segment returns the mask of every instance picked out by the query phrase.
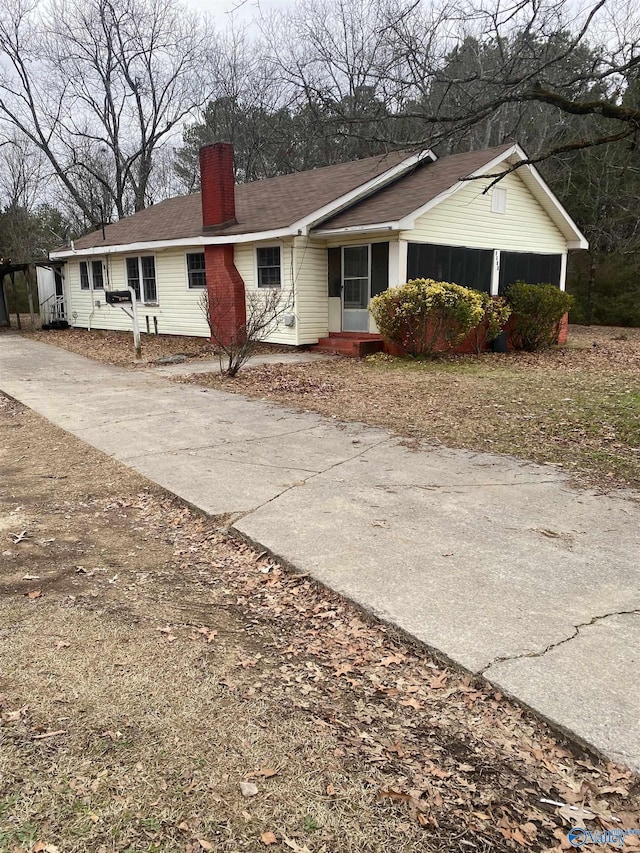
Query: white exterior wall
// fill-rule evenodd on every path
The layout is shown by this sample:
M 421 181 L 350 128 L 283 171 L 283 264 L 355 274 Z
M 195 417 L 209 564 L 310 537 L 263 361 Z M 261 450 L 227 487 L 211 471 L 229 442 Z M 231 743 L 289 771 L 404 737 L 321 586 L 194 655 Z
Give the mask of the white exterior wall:
M 525 185 L 516 172 L 501 180 L 498 186 L 507 190 L 506 213 L 502 214 L 491 212 L 491 189 L 484 195 L 483 190 L 491 183 L 490 179 L 472 180 L 446 200 L 418 218 L 412 230 L 401 232 L 400 238 L 409 242 L 419 242 L 519 252 L 527 252 L 547 254 L 564 254 L 567 250 L 566 239 Z
M 279 245 L 281 249 L 282 276 L 281 299 L 283 311 L 280 317 L 275 331 L 265 338 L 266 342 L 296 346 L 298 342 L 298 322 L 296 316 L 296 321 L 291 328 L 284 325 L 284 315 L 290 313 L 295 315 L 297 312 L 295 294 L 293 285 L 294 277 L 294 239 L 287 239 L 254 243 L 235 244 L 234 257 L 235 265 L 245 284 L 245 292 L 248 294 L 252 292 L 260 294 L 261 290 L 257 286 L 256 246 L 272 246 Z
M 151 333 L 155 331 L 153 317 L 157 320 L 159 334 L 209 337 L 208 325 L 199 305 L 202 289 L 189 289 L 187 283 L 186 254 L 203 251 L 201 247 L 179 249 L 171 249 L 142 254 L 153 254 L 155 258 L 156 284 L 158 301 L 157 305 L 137 305 L 141 332 L 147 332 L 147 316 Z M 65 267 L 70 296 L 70 307 L 69 320 L 74 327 L 131 331 L 132 325 L 130 317 L 118 305 L 107 305 L 103 290 L 94 290 L 92 307 L 92 291 L 80 289 L 79 259 L 70 259 Z M 103 259 L 104 280 L 107 286 L 115 290 L 126 290 L 126 254 L 112 254 Z M 89 262 L 95 258 L 87 258 Z
M 297 341 L 299 345 L 316 343 L 318 339 L 327 336 L 329 329 L 328 268 L 328 258 L 326 245 L 323 241 L 310 239 L 306 237 L 296 237 L 294 243 L 294 275 L 296 298 L 295 308 L 297 331 Z

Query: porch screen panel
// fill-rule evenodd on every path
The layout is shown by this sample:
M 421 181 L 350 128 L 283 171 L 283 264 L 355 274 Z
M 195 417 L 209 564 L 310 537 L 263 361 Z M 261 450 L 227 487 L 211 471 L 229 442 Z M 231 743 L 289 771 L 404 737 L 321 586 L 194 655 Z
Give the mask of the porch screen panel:
M 550 283 L 559 287 L 561 272 L 561 255 L 547 255 L 532 253 L 501 252 L 500 263 L 499 294 L 503 295 L 509 285 L 517 281 L 521 281 L 534 284 L 543 283 Z
M 429 278 L 438 281 L 448 281 L 490 294 L 493 260 L 493 250 L 480 249 L 432 244 L 409 243 L 408 248 L 408 257 L 407 270 L 409 279 L 420 278 Z
M 338 247 L 328 249 L 328 297 L 332 298 L 334 297 L 341 298 L 342 277 L 341 264 L 341 249 Z
M 378 295 L 388 289 L 389 279 L 389 242 L 375 243 L 371 245 L 371 297 Z

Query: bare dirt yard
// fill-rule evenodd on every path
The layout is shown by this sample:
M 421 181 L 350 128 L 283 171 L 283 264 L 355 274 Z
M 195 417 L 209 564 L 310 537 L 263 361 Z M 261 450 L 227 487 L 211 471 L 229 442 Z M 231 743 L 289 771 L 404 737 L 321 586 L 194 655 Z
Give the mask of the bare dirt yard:
M 291 574 L 127 469 L 4 397 L 0 397 L 0 848 L 8 853 L 112 853 L 287 850 L 319 852 L 568 850 L 567 831 L 573 823 L 618 829 L 635 827 L 640 809 L 640 783 L 626 769 L 593 757 L 551 733 L 547 726 L 485 685 L 449 668 L 301 575 Z
M 608 488 L 622 486 L 640 487 L 640 330 L 571 326 L 568 346 L 534 354 L 519 352 L 444 357 L 426 361 L 374 356 L 362 361 L 338 357 L 325 362 L 285 365 L 265 365 L 241 372 L 235 379 L 224 379 L 216 374 L 198 374 L 183 380 L 283 403 L 343 420 L 360 421 L 384 427 L 409 438 L 430 443 L 506 454 L 561 466 L 579 482 Z

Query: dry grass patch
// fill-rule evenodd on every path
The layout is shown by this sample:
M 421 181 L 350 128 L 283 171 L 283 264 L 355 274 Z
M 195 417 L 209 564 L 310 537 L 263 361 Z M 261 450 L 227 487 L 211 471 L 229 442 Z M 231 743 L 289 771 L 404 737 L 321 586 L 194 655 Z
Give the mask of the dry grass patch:
M 559 464 L 580 481 L 608 486 L 625 485 L 640 488 L 640 331 L 572 327 L 569 347 L 535 354 L 513 352 L 506 355 L 459 356 L 427 361 L 415 361 L 376 356 L 363 361 L 341 358 L 301 365 L 270 365 L 248 370 L 232 381 L 208 373 L 181 380 L 273 400 L 344 420 L 360 421 L 389 429 L 407 437 L 457 447 L 508 454 L 540 462 Z
M 215 352 L 208 338 L 164 335 L 141 335 L 142 345 L 142 360 L 135 362 L 132 332 L 101 330 L 88 330 L 72 328 L 63 330 L 56 330 L 23 332 L 25 337 L 60 347 L 74 353 L 105 363 L 123 367 L 148 366 L 159 358 L 175 355 L 185 355 L 188 360 L 215 357 Z
M 152 487 L 144 479 L 19 406 L 0 397 L 0 781 L 0 850 L 114 853 L 287 850 L 320 853 L 389 851 L 560 849 L 571 820 L 541 798 L 586 804 L 595 811 L 594 826 L 632 826 L 640 805 L 640 787 L 628 771 L 568 746 L 542 723 L 484 685 L 450 669 L 380 625 L 367 621 L 353 606 L 217 530 L 214 523 Z M 243 797 L 241 783 L 256 785 L 256 796 Z
M 174 356 L 184 356 L 185 361 L 204 359 L 217 360 L 218 353 L 207 337 L 142 334 L 142 358 L 136 362 L 133 345 L 133 337 L 131 332 L 105 330 L 89 330 L 74 328 L 65 330 L 23 331 L 25 337 L 62 348 L 79 355 L 108 364 L 122 367 L 135 368 L 152 366 L 158 359 Z M 288 351 L 285 347 L 267 344 L 260 344 L 256 351 L 260 353 L 270 353 Z

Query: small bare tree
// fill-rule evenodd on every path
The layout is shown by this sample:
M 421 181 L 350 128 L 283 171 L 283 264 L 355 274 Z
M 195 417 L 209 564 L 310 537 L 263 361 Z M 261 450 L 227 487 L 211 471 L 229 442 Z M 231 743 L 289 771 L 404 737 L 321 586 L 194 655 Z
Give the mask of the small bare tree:
M 234 333 L 229 334 L 233 309 L 228 299 L 223 296 L 212 297 L 207 288 L 203 292 L 199 301 L 199 306 L 208 323 L 212 341 L 218 355 L 221 374 L 228 377 L 235 377 L 240 369 L 255 352 L 257 348 L 269 335 L 275 331 L 284 317 L 292 308 L 291 292 L 283 292 L 276 288 L 267 288 L 259 291 L 251 290 L 246 293 L 246 320 Z

